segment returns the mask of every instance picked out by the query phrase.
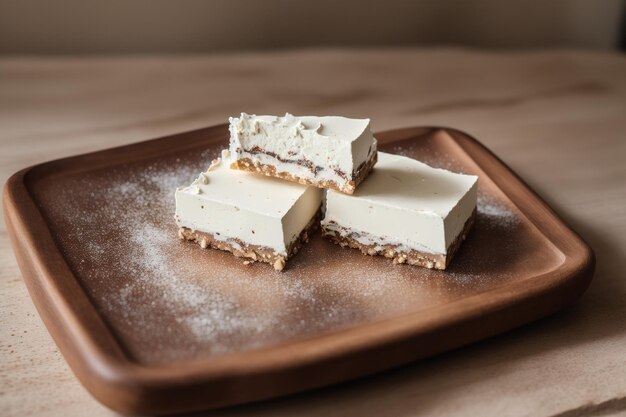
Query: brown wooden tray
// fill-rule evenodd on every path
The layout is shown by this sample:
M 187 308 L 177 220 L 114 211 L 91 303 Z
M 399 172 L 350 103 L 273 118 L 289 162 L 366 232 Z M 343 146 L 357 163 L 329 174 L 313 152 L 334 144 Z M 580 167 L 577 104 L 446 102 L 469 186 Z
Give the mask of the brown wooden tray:
M 123 413 L 160 414 L 205 409 L 273 397 L 360 377 L 482 339 L 547 315 L 575 301 L 588 288 L 594 269 L 594 253 L 562 220 L 501 161 L 470 136 L 447 128 L 409 128 L 377 134 L 381 150 L 408 155 L 435 165 L 480 176 L 477 224 L 446 272 L 393 264 L 385 258 L 364 256 L 355 250 L 340 249 L 316 236 L 281 275 L 264 263 L 245 267 L 241 260 L 220 251 L 206 250 L 178 240 L 173 219 L 173 194 L 175 186 L 188 184 L 227 143 L 228 130 L 224 125 L 50 162 L 22 170 L 10 178 L 4 190 L 5 221 L 28 290 L 42 318 L 76 376 L 100 402 Z

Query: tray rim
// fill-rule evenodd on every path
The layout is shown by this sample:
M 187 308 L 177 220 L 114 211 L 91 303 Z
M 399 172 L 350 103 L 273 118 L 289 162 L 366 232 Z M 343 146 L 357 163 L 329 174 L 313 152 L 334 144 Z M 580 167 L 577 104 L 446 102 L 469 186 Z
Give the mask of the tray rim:
M 521 212 L 564 256 L 562 264 L 545 273 L 501 286 L 443 305 L 438 305 L 416 313 L 409 313 L 316 336 L 295 340 L 261 349 L 178 363 L 173 366 L 140 364 L 126 355 L 113 332 L 98 313 L 63 258 L 44 219 L 27 187 L 26 177 L 37 170 L 49 175 L 69 160 L 104 162 L 108 156 L 124 151 L 130 156 L 134 150 L 142 149 L 144 156 L 191 148 L 213 136 L 223 138 L 227 124 L 210 127 L 46 162 L 20 170 L 8 179 L 3 192 L 4 217 L 11 243 L 30 295 L 43 321 L 75 375 L 94 397 L 114 410 L 126 413 L 166 413 L 214 408 L 288 394 L 359 377 L 470 343 L 505 331 L 555 312 L 578 299 L 590 284 L 595 265 L 595 256 L 591 248 L 514 172 L 485 146 L 466 133 L 446 127 L 413 127 L 390 130 L 375 134 L 382 145 L 393 135 L 401 136 L 392 142 L 443 132 L 449 135 L 487 175 Z M 438 340 L 437 346 L 425 346 L 423 342 L 433 338 Z M 315 368 L 333 366 L 332 372 L 318 372 Z M 480 331 L 468 332 L 473 323 L 482 325 Z M 177 139 L 190 136 L 197 139 L 182 143 Z M 277 384 L 263 384 L 263 379 L 275 379 Z M 300 375 L 302 380 L 294 384 L 293 375 Z M 356 365 L 359 361 L 367 363 L 366 367 Z M 215 398 L 206 395 L 210 390 Z M 490 301 L 483 300 L 487 293 Z

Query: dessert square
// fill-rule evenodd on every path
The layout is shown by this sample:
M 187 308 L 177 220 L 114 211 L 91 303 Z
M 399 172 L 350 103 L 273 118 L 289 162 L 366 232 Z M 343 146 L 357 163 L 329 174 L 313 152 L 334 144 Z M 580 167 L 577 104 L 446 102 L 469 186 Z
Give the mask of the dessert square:
M 190 186 L 177 189 L 175 194 L 176 202 L 176 222 L 179 227 L 179 238 L 197 243 L 203 248 L 214 248 L 232 252 L 235 256 L 272 264 L 276 270 L 282 270 L 290 257 L 294 255 L 307 240 L 310 233 L 318 227 L 323 193 L 320 189 L 229 169 L 228 165 L 217 159 L 206 172 L 201 173 Z M 223 151 L 221 159 L 228 159 L 228 151 Z
M 298 117 L 288 114 L 282 117 L 272 116 L 259 116 L 242 113 L 240 117 L 230 118 L 230 168 L 259 173 L 303 184 L 332 189 L 349 194 L 354 193 L 355 189 L 367 176 L 376 162 L 376 141 L 370 129 L 370 119 L 352 119 L 336 116 L 317 117 L 313 116 Z
M 446 170 L 434 168 L 411 158 L 379 152 L 377 165 L 368 178 L 353 195 L 347 195 L 331 190 L 327 191 L 325 216 L 321 224 L 323 235 L 341 246 L 356 248 L 369 255 L 382 255 L 393 259 L 395 263 L 404 263 L 445 270 L 473 224 L 476 212 L 477 190 L 477 176 L 458 174 Z

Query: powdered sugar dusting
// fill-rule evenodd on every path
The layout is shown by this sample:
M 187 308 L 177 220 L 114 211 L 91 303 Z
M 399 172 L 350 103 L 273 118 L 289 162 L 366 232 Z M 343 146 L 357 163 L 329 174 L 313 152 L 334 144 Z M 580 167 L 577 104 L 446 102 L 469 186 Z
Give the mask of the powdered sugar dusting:
M 511 208 L 499 200 L 488 194 L 482 193 L 478 193 L 477 210 L 478 214 L 487 220 L 488 226 L 498 225 L 507 228 L 512 228 L 519 224 L 520 218 Z
M 51 182 L 39 197 L 53 228 L 57 240 L 84 288 L 130 354 L 143 363 L 161 363 L 259 348 L 303 337 L 309 337 L 335 330 L 426 308 L 477 292 L 511 279 L 509 264 L 501 259 L 516 260 L 512 243 L 521 231 L 518 216 L 496 194 L 480 193 L 477 225 L 448 271 L 444 272 L 393 264 L 385 258 L 362 256 L 359 252 L 339 248 L 316 235 L 289 263 L 284 274 L 265 264 L 244 265 L 241 260 L 221 251 L 201 249 L 198 245 L 178 240 L 174 217 L 174 189 L 190 183 L 219 153 L 215 150 L 197 155 L 85 173 L 59 183 Z

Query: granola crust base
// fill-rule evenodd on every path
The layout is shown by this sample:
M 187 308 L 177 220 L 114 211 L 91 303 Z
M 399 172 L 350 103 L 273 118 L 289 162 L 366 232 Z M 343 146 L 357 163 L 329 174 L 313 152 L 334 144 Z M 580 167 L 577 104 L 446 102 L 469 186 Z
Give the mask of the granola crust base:
M 238 239 L 230 239 L 227 241 L 216 239 L 214 235 L 206 232 L 194 231 L 188 228 L 184 227 L 179 228 L 178 235 L 180 239 L 197 243 L 203 248 L 212 248 L 230 252 L 237 257 L 248 258 L 244 263 L 261 262 L 272 264 L 275 269 L 279 271 L 284 269 L 288 259 L 297 253 L 303 245 L 309 241 L 309 237 L 318 227 L 321 217 L 321 206 L 316 213 L 299 235 L 287 248 L 287 257 L 282 254 L 277 254 L 273 249 L 263 246 L 248 244 Z
M 321 181 L 317 181 L 293 175 L 286 172 L 277 172 L 274 165 L 255 163 L 249 158 L 242 158 L 230 163 L 230 168 L 245 171 L 259 173 L 264 175 L 278 178 L 306 185 L 314 186 L 320 188 L 326 188 L 331 189 L 348 194 L 353 194 L 357 187 L 367 176 L 374 166 L 377 161 L 377 152 L 373 152 L 370 158 L 356 173 L 354 180 L 349 180 L 341 184 L 334 181 L 325 180 Z
M 386 257 L 392 259 L 394 264 L 405 264 L 421 266 L 431 269 L 445 270 L 449 265 L 451 260 L 469 233 L 475 221 L 476 215 L 476 208 L 465 223 L 461 232 L 448 248 L 447 254 L 436 254 L 414 250 L 406 251 L 397 251 L 397 245 L 365 245 L 360 243 L 349 235 L 344 237 L 334 231 L 327 229 L 322 225 L 322 236 L 343 247 L 347 247 L 359 249 L 364 255 L 381 255 Z

